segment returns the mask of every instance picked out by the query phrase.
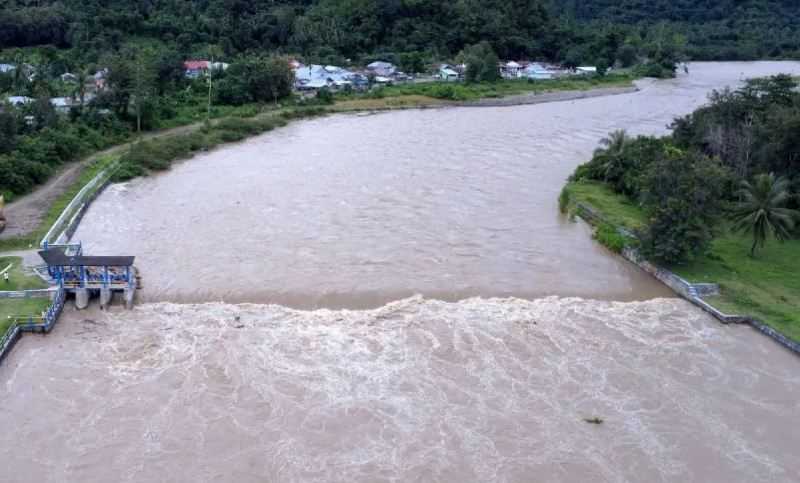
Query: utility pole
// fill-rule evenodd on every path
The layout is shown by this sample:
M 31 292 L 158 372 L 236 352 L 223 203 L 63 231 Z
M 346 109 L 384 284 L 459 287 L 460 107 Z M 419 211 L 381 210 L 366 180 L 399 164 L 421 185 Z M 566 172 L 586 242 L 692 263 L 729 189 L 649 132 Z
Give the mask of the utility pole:
M 141 59 L 140 57 L 136 59 L 136 99 L 137 121 L 137 133 L 140 138 L 141 134 Z
M 214 61 L 212 55 L 207 74 L 208 89 L 207 110 L 207 120 L 206 118 L 207 123 L 210 122 L 211 107 L 212 91 L 212 77 Z

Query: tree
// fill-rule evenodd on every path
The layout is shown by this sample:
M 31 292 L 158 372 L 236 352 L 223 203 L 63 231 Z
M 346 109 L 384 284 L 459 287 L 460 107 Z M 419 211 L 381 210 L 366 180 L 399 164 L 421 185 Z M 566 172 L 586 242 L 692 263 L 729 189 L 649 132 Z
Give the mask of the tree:
M 598 171 L 602 177 L 602 180 L 612 185 L 616 190 L 620 191 L 619 182 L 627 170 L 627 164 L 624 156 L 626 147 L 629 145 L 630 141 L 625 130 L 616 130 L 600 140 L 600 146 L 595 150 L 592 162 L 596 165 Z
M 665 156 L 650 165 L 644 177 L 642 199 L 649 222 L 641 237 L 643 254 L 666 264 L 679 264 L 705 252 L 713 239 L 715 227 L 720 217 L 722 206 L 721 201 L 728 174 L 718 163 L 699 153 L 685 153 L 672 148 Z
M 630 44 L 626 43 L 618 50 L 617 55 L 617 59 L 620 63 L 622 67 L 626 68 L 631 66 L 635 64 L 637 60 L 638 54 L 636 47 Z
M 286 59 L 279 57 L 249 56 L 238 59 L 229 67 L 219 85 L 217 91 L 219 97 L 222 101 L 236 105 L 251 102 L 263 102 L 267 101 L 276 102 L 280 99 L 290 95 L 294 76 Z
M 425 62 L 423 54 L 419 52 L 400 53 L 399 60 L 399 65 L 401 70 L 406 73 L 411 74 L 422 72 L 425 70 Z
M 465 81 L 469 82 L 494 82 L 500 79 L 499 66 L 499 58 L 488 42 L 483 41 L 479 43 L 465 48 L 459 56 L 466 65 Z
M 767 239 L 770 235 L 781 242 L 790 238 L 797 218 L 800 212 L 785 207 L 790 198 L 789 181 L 785 178 L 776 178 L 773 173 L 757 175 L 752 184 L 744 179 L 741 183 L 741 188 L 738 193 L 742 200 L 734 208 L 732 212 L 732 219 L 734 223 L 734 230 L 753 234 L 753 243 L 750 250 L 750 256 L 754 257 L 757 248 L 765 245 Z

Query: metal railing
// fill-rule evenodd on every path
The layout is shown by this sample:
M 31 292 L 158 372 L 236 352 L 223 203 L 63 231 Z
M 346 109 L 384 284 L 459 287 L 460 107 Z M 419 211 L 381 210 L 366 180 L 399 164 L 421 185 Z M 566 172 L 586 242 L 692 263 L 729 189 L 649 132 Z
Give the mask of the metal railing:
M 0 361 L 2 361 L 20 337 L 22 332 L 39 332 L 46 333 L 50 332 L 57 321 L 63 309 L 66 298 L 66 293 L 64 289 L 59 287 L 55 293 L 52 302 L 46 311 L 40 316 L 26 316 L 10 317 L 12 324 L 4 334 L 0 335 Z M 52 293 L 52 289 L 46 292 Z
M 64 209 L 61 214 L 41 240 L 40 245 L 43 249 L 67 242 L 88 205 L 101 190 L 111 178 L 118 165 L 118 161 L 115 161 L 102 170 L 84 186 L 81 189 Z
M 29 298 L 41 298 L 50 297 L 52 293 L 52 289 L 41 289 L 37 290 L 9 291 L 0 291 L 0 299 L 6 299 Z

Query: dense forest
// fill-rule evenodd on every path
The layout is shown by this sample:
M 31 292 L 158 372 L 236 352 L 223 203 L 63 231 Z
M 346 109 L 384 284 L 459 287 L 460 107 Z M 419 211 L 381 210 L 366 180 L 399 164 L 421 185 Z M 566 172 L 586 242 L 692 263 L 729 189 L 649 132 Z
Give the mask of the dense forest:
M 560 61 L 570 56 L 589 62 L 600 56 L 609 57 L 622 47 L 636 48 L 665 29 L 686 39 L 688 57 L 695 59 L 743 59 L 800 57 L 800 2 L 789 0 L 330 0 L 0 0 L 0 47 L 25 47 L 48 44 L 73 49 L 75 62 L 97 62 L 103 54 L 132 42 L 156 41 L 172 46 L 182 53 L 203 54 L 211 44 L 229 56 L 248 51 L 277 51 L 319 58 L 357 58 L 381 53 L 424 52 L 439 58 L 454 55 L 468 45 L 487 40 L 501 58 L 541 58 Z

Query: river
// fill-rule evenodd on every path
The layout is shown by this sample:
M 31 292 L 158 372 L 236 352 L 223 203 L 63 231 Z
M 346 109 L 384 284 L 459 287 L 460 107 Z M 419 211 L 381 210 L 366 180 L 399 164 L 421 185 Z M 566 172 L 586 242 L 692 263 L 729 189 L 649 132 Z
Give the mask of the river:
M 110 187 L 89 210 L 76 235 L 92 254 L 135 254 L 144 276 L 143 302 L 132 311 L 68 310 L 49 337 L 25 336 L 0 369 L 0 455 L 4 481 L 772 481 L 800 481 L 799 447 L 800 373 L 797 358 L 748 327 L 723 326 L 592 242 L 587 227 L 558 215 L 557 195 L 566 177 L 590 155 L 600 137 L 620 127 L 634 134 L 663 134 L 670 120 L 701 105 L 711 89 L 737 84 L 742 78 L 800 69 L 799 63 L 691 64 L 691 73 L 671 81 L 643 82 L 638 93 L 566 102 L 503 108 L 456 108 L 331 117 L 302 122 L 176 165 L 169 173 Z

